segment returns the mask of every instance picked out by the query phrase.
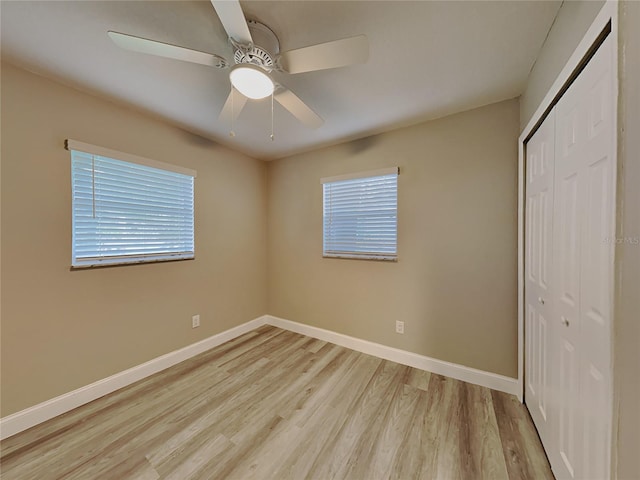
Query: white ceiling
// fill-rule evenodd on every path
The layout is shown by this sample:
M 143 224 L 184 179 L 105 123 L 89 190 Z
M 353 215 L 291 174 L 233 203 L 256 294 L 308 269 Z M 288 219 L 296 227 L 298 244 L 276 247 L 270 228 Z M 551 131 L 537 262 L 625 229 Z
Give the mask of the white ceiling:
M 369 135 L 518 96 L 522 93 L 530 70 L 560 6 L 561 1 L 445 1 L 241 1 L 245 16 L 265 23 L 278 35 L 282 51 L 365 33 L 371 46 L 368 64 L 295 75 L 276 73 L 277 80 L 286 85 L 326 120 L 317 131 L 304 127 L 279 105 L 275 104 L 275 142 L 270 140 L 270 99 L 249 102 L 235 124 L 236 137 L 229 137 L 230 125 L 217 119 L 229 91 L 228 71 L 122 50 L 109 40 L 106 31 L 113 30 L 221 55 L 230 60 L 233 53 L 210 1 L 175 1 L 1 1 L 1 46 L 4 59 L 83 90 L 135 107 L 161 117 L 189 131 L 260 159 L 271 159 Z

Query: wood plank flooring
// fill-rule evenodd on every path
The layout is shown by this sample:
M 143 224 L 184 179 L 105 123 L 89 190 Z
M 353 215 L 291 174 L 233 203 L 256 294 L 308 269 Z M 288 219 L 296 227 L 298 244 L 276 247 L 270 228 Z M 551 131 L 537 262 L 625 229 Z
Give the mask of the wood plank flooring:
M 553 479 L 551 471 L 528 413 L 515 397 L 390 362 L 267 325 L 173 367 L 1 442 L 0 465 L 2 480 L 53 479 L 207 479 L 357 479 Z

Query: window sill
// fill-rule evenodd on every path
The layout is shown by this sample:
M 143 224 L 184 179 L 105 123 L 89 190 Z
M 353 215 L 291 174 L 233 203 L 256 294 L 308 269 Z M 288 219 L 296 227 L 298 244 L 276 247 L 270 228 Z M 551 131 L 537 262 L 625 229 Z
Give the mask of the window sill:
M 153 258 L 146 259 L 142 258 L 127 260 L 121 258 L 117 259 L 104 260 L 92 263 L 73 265 L 70 268 L 71 271 L 82 270 L 86 270 L 98 268 L 117 267 L 145 264 L 173 262 L 195 260 L 195 256 L 188 257 Z
M 397 256 L 389 255 L 366 255 L 346 254 L 348 253 L 340 254 L 330 254 L 324 253 L 323 258 L 343 259 L 356 260 L 371 260 L 375 261 L 396 262 L 398 261 Z

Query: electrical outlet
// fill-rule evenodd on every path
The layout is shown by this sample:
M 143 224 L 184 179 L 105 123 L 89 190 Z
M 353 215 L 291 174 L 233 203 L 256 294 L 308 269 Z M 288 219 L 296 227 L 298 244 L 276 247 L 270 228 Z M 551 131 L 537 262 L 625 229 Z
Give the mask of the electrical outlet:
M 197 315 L 192 316 L 192 328 L 196 328 L 200 326 L 200 316 L 199 314 Z
M 396 321 L 396 327 L 395 329 L 397 334 L 404 334 L 404 322 L 402 321 Z

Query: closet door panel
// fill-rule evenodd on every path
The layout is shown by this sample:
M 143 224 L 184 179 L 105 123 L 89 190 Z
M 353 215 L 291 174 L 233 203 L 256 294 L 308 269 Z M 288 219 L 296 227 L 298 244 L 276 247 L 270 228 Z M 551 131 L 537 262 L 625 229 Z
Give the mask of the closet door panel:
M 607 478 L 609 474 L 609 450 L 612 381 L 611 374 L 611 339 L 613 282 L 614 274 L 616 165 L 614 137 L 615 125 L 612 90 L 613 86 L 612 39 L 608 38 L 587 66 L 588 72 L 584 79 L 587 132 L 584 148 L 585 217 L 582 233 L 581 310 L 582 314 L 581 339 L 583 350 L 581 369 L 581 397 L 584 403 L 583 430 L 583 448 L 585 452 L 582 473 L 585 478 Z
M 554 293 L 555 307 L 552 322 L 556 327 L 554 341 L 555 362 L 558 367 L 554 376 L 552 387 L 557 399 L 557 450 L 549 456 L 555 474 L 565 478 L 575 478 L 581 460 L 580 455 L 582 450 L 578 444 L 581 434 L 576 402 L 579 398 L 580 353 L 579 331 L 581 286 L 580 282 L 582 205 L 580 201 L 583 187 L 580 169 L 581 147 L 585 138 L 587 121 L 584 117 L 580 93 L 574 84 L 556 106 L 556 123 L 555 174 L 554 191 L 555 195 L 553 252 L 554 258 L 554 274 L 556 281 Z
M 551 431 L 553 427 L 549 417 L 549 382 L 551 367 L 551 352 L 550 348 L 552 335 L 549 323 L 552 312 L 551 292 L 552 286 L 552 245 L 553 187 L 555 132 L 555 117 L 552 111 L 527 144 L 526 167 L 526 195 L 525 240 L 526 248 L 525 295 L 525 357 L 525 402 L 541 437 L 555 438 Z
M 555 107 L 557 129 L 555 166 L 554 261 L 556 284 L 553 324 L 557 326 L 560 355 L 559 367 L 553 388 L 558 390 L 560 406 L 558 424 L 558 452 L 549 456 L 557 478 L 608 478 L 611 406 L 610 340 L 613 278 L 613 239 L 615 232 L 615 158 L 612 83 L 612 40 L 608 37 Z

